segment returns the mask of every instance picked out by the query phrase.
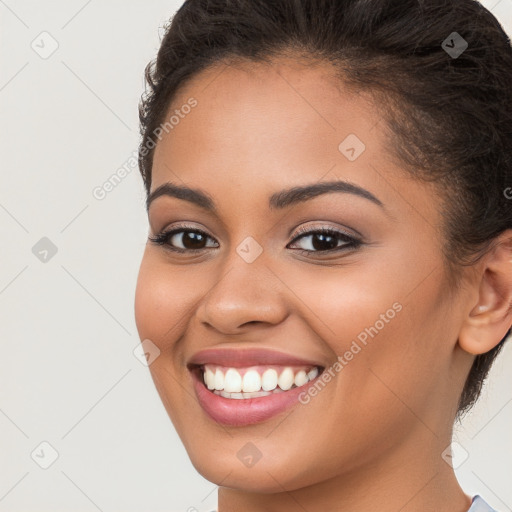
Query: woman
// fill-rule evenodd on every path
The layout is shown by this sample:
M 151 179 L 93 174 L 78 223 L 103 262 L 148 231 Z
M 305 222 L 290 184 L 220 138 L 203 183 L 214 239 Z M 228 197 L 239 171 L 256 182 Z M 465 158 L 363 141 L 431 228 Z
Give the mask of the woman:
M 146 189 L 150 234 L 139 272 L 134 311 L 140 337 L 159 354 L 149 366 L 156 388 L 196 470 L 219 487 L 219 512 L 300 510 L 481 512 L 492 510 L 480 496 L 467 496 L 456 481 L 449 450 L 454 421 L 473 406 L 490 366 L 504 344 L 512 323 L 512 51 L 508 37 L 488 10 L 472 0 L 188 0 L 169 24 L 156 59 L 145 71 L 149 89 L 140 103 L 141 140 L 139 164 Z

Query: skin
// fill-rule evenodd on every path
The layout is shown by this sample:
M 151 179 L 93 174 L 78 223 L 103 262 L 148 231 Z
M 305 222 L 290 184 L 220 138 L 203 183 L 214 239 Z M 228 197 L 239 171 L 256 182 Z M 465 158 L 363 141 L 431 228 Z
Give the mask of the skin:
M 167 181 L 203 190 L 215 201 L 217 215 L 181 199 L 165 196 L 157 197 L 149 208 L 150 236 L 182 221 L 209 234 L 201 252 L 178 254 L 149 241 L 140 267 L 135 300 L 135 316 L 140 339 L 150 338 L 162 352 L 149 367 L 157 390 L 195 468 L 207 479 L 219 485 L 219 511 L 341 510 L 351 512 L 378 510 L 382 512 L 467 511 L 470 503 L 441 454 L 449 444 L 458 399 L 475 354 L 489 351 L 505 334 L 512 321 L 508 306 L 512 300 L 510 232 L 504 233 L 499 246 L 467 271 L 460 289 L 448 288 L 441 250 L 441 207 L 435 186 L 411 180 L 388 153 L 384 124 L 369 96 L 351 91 L 335 80 L 327 63 L 305 66 L 300 61 L 284 57 L 268 64 L 215 65 L 192 78 L 173 101 L 170 112 L 194 97 L 199 104 L 156 144 L 151 191 Z M 208 417 L 197 402 L 186 362 L 199 349 L 265 347 L 317 360 L 329 368 L 366 327 L 372 326 L 396 302 L 403 307 L 353 359 L 306 405 L 300 404 L 264 422 L 244 427 L 223 427 Z M 383 203 L 384 209 L 366 199 L 349 193 L 328 193 L 279 211 L 268 208 L 268 197 L 284 188 L 343 179 L 367 189 Z M 299 253 L 298 249 L 314 250 L 311 234 L 296 238 L 299 225 L 312 230 L 325 226 L 362 236 L 362 246 L 344 251 Z M 367 148 L 351 163 L 337 147 L 352 132 Z M 249 235 L 264 249 L 256 260 L 248 264 L 235 249 Z M 248 442 L 255 444 L 263 456 L 253 467 L 245 467 L 236 454 Z M 176 247 L 183 247 L 181 235 L 172 239 Z

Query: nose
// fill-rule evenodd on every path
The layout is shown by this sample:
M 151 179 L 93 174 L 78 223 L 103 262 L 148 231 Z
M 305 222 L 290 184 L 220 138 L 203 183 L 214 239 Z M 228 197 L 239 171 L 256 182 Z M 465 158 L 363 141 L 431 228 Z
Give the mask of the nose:
M 264 262 L 262 258 L 249 264 L 236 254 L 230 260 L 231 264 L 223 268 L 223 272 L 215 277 L 215 282 L 199 303 L 196 312 L 197 317 L 202 324 L 218 331 L 223 334 L 235 334 L 243 332 L 253 324 L 276 325 L 283 321 L 289 314 L 285 304 L 284 287 L 282 283 Z

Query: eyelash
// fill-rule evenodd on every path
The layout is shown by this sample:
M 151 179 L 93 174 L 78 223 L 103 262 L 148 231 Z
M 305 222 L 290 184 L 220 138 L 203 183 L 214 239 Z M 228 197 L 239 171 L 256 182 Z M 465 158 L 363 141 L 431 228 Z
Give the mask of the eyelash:
M 323 250 L 317 250 L 295 249 L 303 254 L 320 253 L 331 253 L 345 251 L 351 249 L 356 249 L 361 246 L 363 242 L 341 231 L 331 228 L 323 227 L 314 229 L 302 227 L 297 230 L 296 235 L 292 242 L 295 242 L 301 238 L 317 234 L 322 234 L 335 237 L 346 243 L 340 247 L 332 249 Z M 149 236 L 148 239 L 153 243 L 162 246 L 167 246 L 167 249 L 178 253 L 195 252 L 203 250 L 207 248 L 195 249 L 184 249 L 171 246 L 168 242 L 169 238 L 178 233 L 189 232 L 197 233 L 207 238 L 213 238 L 202 230 L 185 225 L 179 225 L 169 230 L 163 231 L 154 236 Z

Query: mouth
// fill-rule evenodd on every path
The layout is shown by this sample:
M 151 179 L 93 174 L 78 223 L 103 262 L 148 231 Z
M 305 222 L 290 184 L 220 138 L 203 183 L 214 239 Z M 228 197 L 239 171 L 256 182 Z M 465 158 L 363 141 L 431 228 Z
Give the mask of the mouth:
M 307 392 L 308 388 L 314 385 L 325 370 L 325 366 L 309 364 L 293 365 L 262 364 L 246 366 L 226 366 L 210 362 L 199 364 L 189 364 L 188 368 L 191 374 L 198 403 L 209 418 L 220 424 L 240 427 L 263 422 L 301 403 L 300 395 Z

